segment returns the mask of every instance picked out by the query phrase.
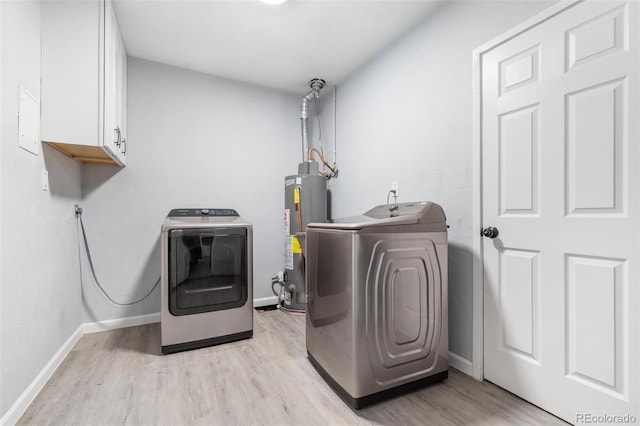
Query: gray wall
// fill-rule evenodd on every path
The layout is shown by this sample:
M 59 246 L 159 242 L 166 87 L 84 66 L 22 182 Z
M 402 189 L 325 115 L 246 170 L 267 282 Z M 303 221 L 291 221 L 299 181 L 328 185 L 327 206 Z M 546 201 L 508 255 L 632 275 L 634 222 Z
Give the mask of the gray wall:
M 80 196 L 80 165 L 45 146 L 36 156 L 18 147 L 18 127 L 19 85 L 40 100 L 40 3 L 31 1 L 1 1 L 1 35 L 2 75 L 1 79 L 2 125 L 0 166 L 1 198 L 0 240 L 2 254 L 0 268 L 0 353 L 1 363 L 0 386 L 0 415 L 4 415 L 67 340 L 81 325 L 81 308 L 76 225 L 73 208 Z M 49 172 L 50 192 L 41 190 L 41 171 L 46 168 Z
M 296 172 L 300 156 L 299 129 L 299 96 L 236 82 L 130 57 L 128 68 L 128 166 L 123 169 L 87 165 L 83 169 L 83 217 L 98 276 L 106 290 L 118 301 L 129 301 L 144 295 L 158 279 L 160 270 L 160 225 L 170 209 L 184 207 L 229 207 L 237 209 L 242 217 L 254 224 L 254 298 L 272 297 L 271 278 L 283 265 L 282 211 L 284 202 L 284 176 Z M 159 312 L 160 302 L 158 290 L 143 303 L 130 307 L 116 307 L 98 294 L 85 266 L 83 278 L 87 322 Z
M 392 181 L 399 181 L 400 201 L 431 200 L 440 203 L 445 209 L 450 227 L 449 284 L 450 351 L 470 361 L 472 357 L 472 178 L 471 173 L 472 125 L 472 50 L 487 41 L 549 6 L 554 2 L 532 1 L 503 2 L 475 1 L 451 1 L 443 4 L 419 27 L 387 48 L 337 88 L 337 136 L 340 177 L 332 186 L 333 217 L 348 216 L 360 213 L 374 205 L 384 203 Z

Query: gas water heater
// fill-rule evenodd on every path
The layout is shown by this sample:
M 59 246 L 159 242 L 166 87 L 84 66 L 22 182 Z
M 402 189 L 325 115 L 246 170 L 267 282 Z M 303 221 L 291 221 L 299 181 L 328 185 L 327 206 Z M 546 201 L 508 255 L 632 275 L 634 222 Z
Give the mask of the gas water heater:
M 305 233 L 307 224 L 311 222 L 327 222 L 327 177 L 320 173 L 318 162 L 311 160 L 308 126 L 309 101 L 319 98 L 319 91 L 326 85 L 323 79 L 313 79 L 310 83 L 311 91 L 304 96 L 301 109 L 302 145 L 303 160 L 298 166 L 298 174 L 285 177 L 284 182 L 285 197 L 284 214 L 284 269 L 278 272 L 272 281 L 272 290 L 279 300 L 279 304 L 282 309 L 296 311 L 305 311 L 307 294 L 306 295 L 304 244 Z

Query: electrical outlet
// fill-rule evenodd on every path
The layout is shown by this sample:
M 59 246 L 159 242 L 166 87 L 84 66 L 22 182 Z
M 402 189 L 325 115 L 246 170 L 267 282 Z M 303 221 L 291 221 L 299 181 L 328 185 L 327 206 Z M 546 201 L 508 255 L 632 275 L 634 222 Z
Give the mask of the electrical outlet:
M 394 191 L 395 191 L 395 196 L 398 197 L 399 195 L 399 182 L 397 181 L 393 181 L 391 184 L 391 190 Z
M 44 169 L 42 169 L 42 190 L 45 191 L 49 191 L 49 184 L 48 171 Z

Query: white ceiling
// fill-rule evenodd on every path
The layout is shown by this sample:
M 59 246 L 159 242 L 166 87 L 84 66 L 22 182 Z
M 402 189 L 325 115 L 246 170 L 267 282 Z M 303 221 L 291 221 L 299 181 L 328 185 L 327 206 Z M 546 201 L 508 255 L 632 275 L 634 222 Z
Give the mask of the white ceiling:
M 307 92 L 310 79 L 324 78 L 329 86 L 338 84 L 353 71 L 394 40 L 413 27 L 435 8 L 440 0 L 291 0 L 283 5 L 271 6 L 252 0 L 114 0 L 115 10 L 128 55 L 215 75 L 297 93 Z

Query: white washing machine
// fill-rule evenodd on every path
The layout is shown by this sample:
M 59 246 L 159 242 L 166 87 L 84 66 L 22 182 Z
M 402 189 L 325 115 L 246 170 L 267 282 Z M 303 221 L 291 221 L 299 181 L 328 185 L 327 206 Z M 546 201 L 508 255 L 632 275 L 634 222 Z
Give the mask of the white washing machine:
M 378 206 L 359 216 L 336 220 L 330 223 L 309 223 L 306 233 L 307 285 L 306 344 L 309 360 L 324 378 L 344 400 L 355 409 L 448 378 L 447 225 L 443 209 L 436 203 L 424 201 Z
M 169 353 L 198 348 L 253 337 L 253 296 L 252 225 L 245 221 L 232 209 L 175 209 L 170 212 L 161 228 L 162 260 L 161 289 L 162 293 L 161 322 L 161 339 L 162 353 Z

